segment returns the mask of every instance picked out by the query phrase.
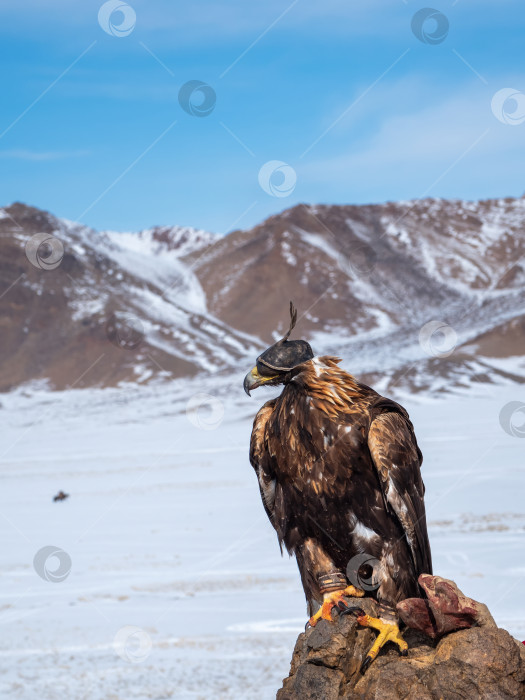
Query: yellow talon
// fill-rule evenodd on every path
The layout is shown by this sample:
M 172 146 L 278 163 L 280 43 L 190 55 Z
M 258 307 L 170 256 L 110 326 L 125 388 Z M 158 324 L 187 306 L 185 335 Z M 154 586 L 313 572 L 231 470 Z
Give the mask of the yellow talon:
M 319 610 L 309 619 L 309 625 L 314 627 L 321 618 L 332 622 L 332 609 L 338 605 L 342 601 L 345 596 L 359 598 L 364 596 L 364 591 L 353 586 L 354 585 L 350 585 L 344 589 L 325 593 L 323 597 L 323 603 Z
M 408 645 L 401 635 L 397 624 L 385 622 L 378 618 L 375 618 L 368 615 L 358 616 L 357 620 L 360 625 L 373 628 L 380 632 L 373 645 L 369 651 L 365 660 L 361 667 L 362 674 L 370 664 L 377 656 L 381 648 L 389 641 L 397 644 L 402 655 L 406 656 L 408 652 Z

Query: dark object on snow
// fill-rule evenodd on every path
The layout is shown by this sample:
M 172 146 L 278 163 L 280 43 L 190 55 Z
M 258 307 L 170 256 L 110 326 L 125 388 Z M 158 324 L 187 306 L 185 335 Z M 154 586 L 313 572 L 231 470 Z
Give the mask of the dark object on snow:
M 451 632 L 438 641 L 411 629 L 404 630 L 404 635 L 409 647 L 407 657 L 401 656 L 394 644 L 387 644 L 363 675 L 359 671 L 374 638 L 373 630 L 359 626 L 354 615 L 338 616 L 333 624 L 321 619 L 318 625 L 299 635 L 292 658 L 290 673 L 277 694 L 277 700 L 412 700 L 455 700 L 461 698 L 472 700 L 523 700 L 525 696 L 525 647 L 504 630 L 490 625 Z M 377 603 L 369 598 L 359 599 L 359 606 L 369 615 L 377 616 Z
M 61 490 L 53 497 L 53 502 L 62 501 L 68 498 L 69 498 L 69 494 L 65 493 Z

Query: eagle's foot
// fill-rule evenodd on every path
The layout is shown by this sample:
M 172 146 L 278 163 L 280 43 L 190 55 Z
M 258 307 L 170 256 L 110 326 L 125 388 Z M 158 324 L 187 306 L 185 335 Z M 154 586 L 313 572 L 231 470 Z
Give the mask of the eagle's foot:
M 309 619 L 307 626 L 314 627 L 321 618 L 332 622 L 332 611 L 334 607 L 343 610 L 348 607 L 347 603 L 344 601 L 344 597 L 357 597 L 359 598 L 364 596 L 364 591 L 353 586 L 352 584 L 343 589 L 325 593 L 323 599 L 323 603 L 319 610 Z
M 394 642 L 399 648 L 401 655 L 407 656 L 408 652 L 408 644 L 402 637 L 397 624 L 390 622 L 386 622 L 380 619 L 365 614 L 357 616 L 357 621 L 360 625 L 373 628 L 380 632 L 373 645 L 369 651 L 360 669 L 361 673 L 365 672 L 372 662 L 377 656 L 381 648 L 388 642 Z

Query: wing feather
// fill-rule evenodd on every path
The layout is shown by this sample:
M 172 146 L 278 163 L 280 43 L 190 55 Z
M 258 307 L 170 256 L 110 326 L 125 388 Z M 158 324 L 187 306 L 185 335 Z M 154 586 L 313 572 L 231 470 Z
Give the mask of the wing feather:
M 424 501 L 424 487 L 420 470 L 422 459 L 411 423 L 406 415 L 399 412 L 388 412 L 381 414 L 372 422 L 368 437 L 368 446 L 377 471 L 387 506 L 396 516 L 402 527 L 411 552 L 415 568 L 417 573 L 432 573 L 431 557 L 427 531 Z
M 263 505 L 270 521 L 275 525 L 276 481 L 265 437 L 266 425 L 272 414 L 277 400 L 275 399 L 265 403 L 255 416 L 251 438 L 250 447 L 250 462 L 256 473 L 257 477 Z

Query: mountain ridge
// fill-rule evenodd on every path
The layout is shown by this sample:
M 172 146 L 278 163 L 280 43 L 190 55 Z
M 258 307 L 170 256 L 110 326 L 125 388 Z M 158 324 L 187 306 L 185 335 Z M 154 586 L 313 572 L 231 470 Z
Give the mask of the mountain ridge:
M 351 361 L 351 371 L 392 391 L 397 386 L 416 391 L 438 392 L 478 381 L 523 381 L 522 342 L 525 331 L 525 198 L 473 201 L 430 199 L 365 205 L 298 205 L 272 216 L 251 229 L 233 231 L 223 237 L 191 227 L 155 226 L 136 232 L 97 231 L 18 202 L 0 211 L 1 289 L 2 324 L 0 390 L 5 391 L 27 381 L 47 379 L 51 387 L 112 386 L 124 381 L 147 382 L 197 374 L 231 371 L 251 360 L 286 328 L 288 299 L 293 299 L 301 314 L 297 332 L 311 341 L 317 353 L 331 352 Z

